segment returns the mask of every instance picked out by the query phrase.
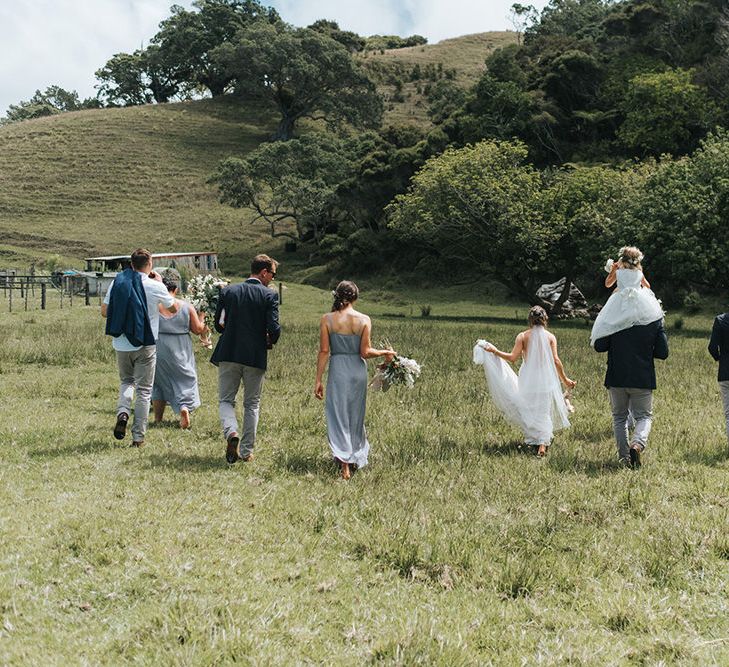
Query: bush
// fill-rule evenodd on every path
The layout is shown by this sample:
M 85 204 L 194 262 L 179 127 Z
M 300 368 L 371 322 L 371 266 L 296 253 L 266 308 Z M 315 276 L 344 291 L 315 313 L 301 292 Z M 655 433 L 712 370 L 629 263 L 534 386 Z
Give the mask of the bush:
M 682 304 L 685 310 L 690 313 L 696 313 L 700 311 L 701 307 L 701 296 L 694 289 L 685 295 L 683 299 Z
M 420 309 L 421 311 L 421 317 L 429 317 L 431 314 L 431 305 L 421 305 Z

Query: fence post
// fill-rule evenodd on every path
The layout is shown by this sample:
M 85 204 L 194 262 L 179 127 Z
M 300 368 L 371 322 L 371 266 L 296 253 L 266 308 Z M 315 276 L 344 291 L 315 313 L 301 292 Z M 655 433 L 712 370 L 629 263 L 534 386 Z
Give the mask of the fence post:
M 27 313 L 28 308 L 29 288 L 27 283 L 26 285 L 24 299 L 24 309 Z
M 66 280 L 68 292 L 69 292 L 69 304 L 71 308 L 73 305 L 73 285 L 70 275 Z
M 41 309 L 44 310 L 46 309 L 46 283 L 44 282 L 42 283 L 41 284 Z
M 88 306 L 90 305 L 90 291 L 89 280 L 87 276 L 85 283 L 84 290 L 85 301 L 85 305 Z
M 280 306 L 283 302 L 283 283 L 281 282 L 279 282 L 279 304 Z
M 24 297 L 24 282 L 22 276 L 20 279 L 20 296 L 22 300 Z
M 13 313 L 12 312 L 12 305 L 13 287 L 12 282 L 9 287 L 8 295 L 9 297 L 9 312 Z

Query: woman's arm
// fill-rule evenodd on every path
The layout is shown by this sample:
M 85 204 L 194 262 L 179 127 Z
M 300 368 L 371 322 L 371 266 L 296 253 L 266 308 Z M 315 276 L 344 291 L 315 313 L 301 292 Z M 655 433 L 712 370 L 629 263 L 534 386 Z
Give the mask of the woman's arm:
M 550 344 L 556 369 L 561 382 L 569 388 L 573 388 L 577 383 L 566 376 L 562 362 L 558 355 L 556 337 L 552 336 L 550 340 Z
M 609 273 L 604 282 L 606 288 L 609 288 L 615 285 L 617 278 L 618 262 L 614 262 Z
M 314 395 L 319 400 L 323 399 L 324 393 L 324 389 L 322 380 L 324 372 L 326 368 L 330 353 L 329 342 L 329 334 L 326 322 L 326 314 L 320 319 L 320 342 L 318 355 Z
M 365 320 L 365 324 L 361 335 L 360 356 L 364 359 L 374 358 L 384 356 L 386 363 L 389 363 L 396 354 L 392 349 L 381 349 L 373 348 L 371 344 L 371 320 L 367 317 Z
M 523 343 L 523 335 L 521 332 L 516 338 L 514 346 L 511 353 L 508 353 L 498 350 L 495 346 L 491 345 L 485 350 L 492 353 L 511 363 L 515 363 L 520 357 L 523 351 L 524 346 Z
M 190 331 L 194 334 L 198 335 L 203 333 L 209 330 L 204 321 L 204 316 L 199 315 L 196 310 L 193 306 L 188 304 L 189 313 L 190 317 Z
M 651 287 L 649 282 L 646 278 L 644 274 L 641 281 L 642 288 L 643 287 L 649 289 Z

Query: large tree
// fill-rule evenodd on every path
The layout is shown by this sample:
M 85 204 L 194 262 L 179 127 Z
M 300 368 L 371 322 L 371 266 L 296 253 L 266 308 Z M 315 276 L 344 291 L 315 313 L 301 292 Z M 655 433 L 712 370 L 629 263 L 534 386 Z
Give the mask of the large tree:
M 703 89 L 692 82 L 692 71 L 678 69 L 652 74 L 639 75 L 631 80 L 624 104 L 625 120 L 618 132 L 618 136 L 627 147 L 637 155 L 668 153 L 684 153 L 694 148 L 712 126 L 718 114 L 718 110 Z
M 265 98 L 274 103 L 281 116 L 275 138 L 286 140 L 291 138 L 297 123 L 304 118 L 325 120 L 329 125 L 348 123 L 358 127 L 378 127 L 381 121 L 383 105 L 374 85 L 344 46 L 327 35 L 312 29 L 296 29 L 283 23 L 273 24 L 257 23 L 240 33 L 235 44 L 225 44 L 217 49 L 215 56 L 226 62 L 229 73 L 236 78 L 236 86 L 241 93 Z
M 125 53 L 116 54 L 101 68 L 94 74 L 100 83 L 97 87 L 99 91 L 99 96 L 104 98 L 107 103 L 114 105 L 136 105 L 167 102 L 181 92 L 180 83 L 179 67 L 168 59 L 158 46 L 151 45 L 145 49 L 138 50 L 131 54 Z
M 10 105 L 4 118 L 0 120 L 0 124 L 4 124 L 53 115 L 64 112 L 99 107 L 101 103 L 95 98 L 80 99 L 76 91 L 69 91 L 55 85 L 47 87 L 44 91 L 36 90 L 35 94 L 27 101 L 21 101 L 15 105 Z
M 221 202 L 236 208 L 247 208 L 255 213 L 251 223 L 262 221 L 268 225 L 272 236 L 320 242 L 325 233 L 336 231 L 338 224 L 350 216 L 339 196 L 340 185 L 353 175 L 353 161 L 347 144 L 333 135 L 314 134 L 284 142 L 264 143 L 244 159 L 230 157 L 222 162 L 212 180 L 218 184 Z
M 541 174 L 526 163 L 527 149 L 523 144 L 512 142 L 485 141 L 460 149 L 450 149 L 428 161 L 413 178 L 411 188 L 406 194 L 398 196 L 388 208 L 391 226 L 405 242 L 420 248 L 421 252 L 439 256 L 456 271 L 469 271 L 494 278 L 528 301 L 537 304 L 536 291 L 541 283 L 543 269 L 552 241 L 552 232 L 542 221 L 540 215 Z
M 232 41 L 238 32 L 257 21 L 274 23 L 280 20 L 275 9 L 265 7 L 255 0 L 198 0 L 192 4 L 195 9 L 191 11 L 175 5 L 171 8 L 171 16 L 161 22 L 159 32 L 152 38 L 152 42 L 158 46 L 166 62 L 175 63 L 178 85 L 183 89 L 206 89 L 214 97 L 225 93 L 233 77 L 213 55 L 213 50 L 225 43 Z

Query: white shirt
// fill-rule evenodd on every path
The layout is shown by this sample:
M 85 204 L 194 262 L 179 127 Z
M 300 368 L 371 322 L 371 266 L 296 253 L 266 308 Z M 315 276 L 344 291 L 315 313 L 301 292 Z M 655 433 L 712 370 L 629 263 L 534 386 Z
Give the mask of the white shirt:
M 148 278 L 150 277 L 140 271 L 142 283 L 146 296 L 149 320 L 153 336 L 156 342 L 158 338 L 159 326 L 159 314 L 158 305 L 161 303 L 165 308 L 169 308 L 175 301 L 174 297 L 170 295 L 167 289 L 162 282 Z M 137 351 L 142 347 L 132 345 L 123 333 L 118 337 L 114 337 L 112 341 L 113 348 L 117 351 Z M 105 296 L 104 303 L 108 306 L 113 285 L 113 282 L 109 287 Z

